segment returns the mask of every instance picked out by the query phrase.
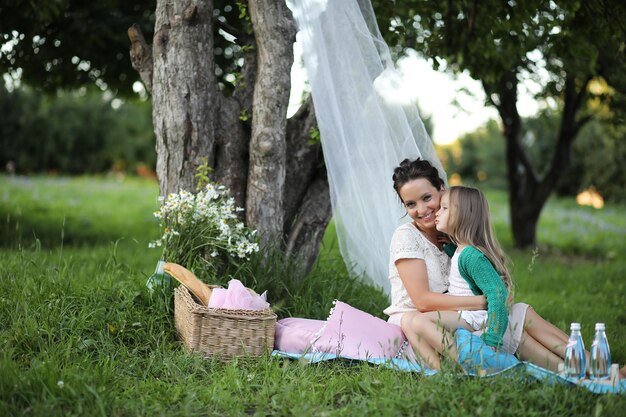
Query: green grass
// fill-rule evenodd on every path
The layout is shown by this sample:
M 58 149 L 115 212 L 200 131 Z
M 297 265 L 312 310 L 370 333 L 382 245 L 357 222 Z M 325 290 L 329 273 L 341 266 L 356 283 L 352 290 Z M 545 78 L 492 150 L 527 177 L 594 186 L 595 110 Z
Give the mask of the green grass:
M 503 378 L 470 379 L 444 372 L 431 378 L 358 363 L 336 362 L 314 365 L 265 357 L 240 359 L 224 363 L 186 353 L 176 338 L 170 305 L 147 297 L 143 287 L 161 253 L 146 244 L 158 236 L 158 226 L 151 213 L 156 209 L 157 184 L 133 178 L 0 178 L 0 407 L 0 416 L 115 416 L 156 415 L 170 416 L 255 415 L 512 415 L 516 416 L 571 415 L 621 415 L 626 406 L 626 395 L 593 395 L 587 391 L 566 386 Z M 605 321 L 615 362 L 626 363 L 626 299 L 625 222 L 622 205 L 598 211 L 577 206 L 568 200 L 551 199 L 539 227 L 541 244 L 535 252 L 507 249 L 513 260 L 518 300 L 529 302 L 545 317 L 565 330 L 571 321 L 580 321 L 588 344 L 595 321 Z M 251 277 L 239 277 L 258 290 L 269 289 L 270 300 L 280 316 L 326 317 L 333 298 L 338 298 L 380 317 L 387 301 L 374 289 L 348 276 L 338 256 L 335 240 L 329 230 L 319 264 L 311 274 L 297 283 L 297 265 L 276 260 L 266 265 L 254 264 Z M 489 192 L 499 235 L 506 245 L 511 241 L 506 223 L 506 194 Z

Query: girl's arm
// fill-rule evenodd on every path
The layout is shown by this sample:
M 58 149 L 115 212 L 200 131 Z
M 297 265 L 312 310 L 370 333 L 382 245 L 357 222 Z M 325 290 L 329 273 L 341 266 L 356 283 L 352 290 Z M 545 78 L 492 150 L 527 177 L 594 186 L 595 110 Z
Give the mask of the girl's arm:
M 455 310 L 453 311 L 466 310 L 484 310 L 486 307 L 486 297 L 481 295 L 477 296 L 453 296 L 430 291 L 428 281 L 428 274 L 425 261 L 421 259 L 399 259 L 396 264 L 401 280 L 411 299 L 417 310 L 421 312 Z

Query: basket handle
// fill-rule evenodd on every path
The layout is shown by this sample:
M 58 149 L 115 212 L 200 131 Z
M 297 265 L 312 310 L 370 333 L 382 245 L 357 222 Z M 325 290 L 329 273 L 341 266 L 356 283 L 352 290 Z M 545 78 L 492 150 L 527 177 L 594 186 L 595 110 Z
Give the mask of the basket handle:
M 178 281 L 188 289 L 202 302 L 204 306 L 207 306 L 212 292 L 211 288 L 206 284 L 201 281 L 190 271 L 181 265 L 174 263 L 165 263 L 163 270 Z

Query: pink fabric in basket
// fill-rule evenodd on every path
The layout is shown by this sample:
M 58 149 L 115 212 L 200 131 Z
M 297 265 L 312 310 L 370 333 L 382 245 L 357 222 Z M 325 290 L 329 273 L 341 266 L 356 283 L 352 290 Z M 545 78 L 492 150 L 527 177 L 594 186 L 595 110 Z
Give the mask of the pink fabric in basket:
M 237 279 L 229 280 L 228 289 L 218 288 L 213 288 L 209 299 L 208 306 L 210 308 L 236 309 L 247 310 L 262 310 L 268 308 L 269 305 L 262 296 L 251 294 L 249 290 Z
M 277 321 L 276 325 L 275 340 L 275 349 L 285 352 L 301 354 L 311 352 L 311 345 L 317 335 L 323 327 L 325 322 L 323 320 L 319 320 L 300 318 L 285 318 Z
M 321 331 L 318 338 L 313 344 L 313 351 L 336 354 L 340 356 L 358 359 L 377 358 L 395 358 L 400 353 L 406 339 L 400 327 L 380 319 L 340 301 L 336 301 L 335 305 L 327 321 L 326 325 Z

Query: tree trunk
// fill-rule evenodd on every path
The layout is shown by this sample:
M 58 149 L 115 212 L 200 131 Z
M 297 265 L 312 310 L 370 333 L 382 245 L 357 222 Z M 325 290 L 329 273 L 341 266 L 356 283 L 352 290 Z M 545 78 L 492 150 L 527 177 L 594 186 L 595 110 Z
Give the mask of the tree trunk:
M 289 119 L 287 127 L 287 170 L 285 194 L 285 221 L 283 227 L 286 244 L 286 250 L 289 255 L 298 253 L 304 270 L 309 270 L 316 258 L 321 241 L 331 216 L 331 207 L 329 191 L 322 151 L 320 144 L 311 145 L 309 132 L 317 126 L 311 97 L 307 101 L 296 114 Z M 306 187 L 301 186 L 306 183 Z
M 165 195 L 183 189 L 195 191 L 195 172 L 204 157 L 214 160 L 214 141 L 215 111 L 220 102 L 216 86 L 212 48 L 213 42 L 212 16 L 213 10 L 212 1 L 191 2 L 183 1 L 157 1 L 155 31 L 153 45 L 154 70 L 152 95 L 153 109 L 153 123 L 156 135 L 157 169 L 161 194 Z
M 282 236 L 284 216 L 284 203 L 283 198 L 285 181 L 286 159 L 286 116 L 291 84 L 290 72 L 293 61 L 293 44 L 295 40 L 295 26 L 291 13 L 284 2 L 273 0 L 255 0 L 249 2 L 251 19 L 257 40 L 257 65 L 258 69 L 253 98 L 252 125 L 252 133 L 250 143 L 250 163 L 248 175 L 247 209 L 246 216 L 249 223 L 256 225 L 263 244 Z
M 573 78 L 567 77 L 565 85 L 564 106 L 560 129 L 550 166 L 544 178 L 539 179 L 521 144 L 522 121 L 517 109 L 517 75 L 511 71 L 503 76 L 497 86 L 483 85 L 489 98 L 496 92 L 497 101 L 491 100 L 497 108 L 503 123 L 504 134 L 506 141 L 506 156 L 509 187 L 509 202 L 512 233 L 515 247 L 523 248 L 536 245 L 536 229 L 541 212 L 548 198 L 556 186 L 561 175 L 569 165 L 572 144 L 579 130 L 590 119 L 586 118 L 576 119 L 576 114 L 583 101 L 590 77 L 583 81 L 578 88 Z
M 246 50 L 240 82 L 231 96 L 226 96 L 220 91 L 215 74 L 214 43 L 215 23 L 212 2 L 191 2 L 179 0 L 157 0 L 154 45 L 148 46 L 136 25 L 129 29 L 132 62 L 152 95 L 154 129 L 157 139 L 157 171 L 161 195 L 182 190 L 195 191 L 197 167 L 207 161 L 212 170 L 211 179 L 229 188 L 238 206 L 245 208 L 245 218 L 250 227 L 257 230 L 263 242 L 279 242 L 287 254 L 297 254 L 306 273 L 314 263 L 331 213 L 329 192 L 320 144 L 309 144 L 309 130 L 317 125 L 311 99 L 288 121 L 286 115 L 290 91 L 295 25 L 291 13 L 283 1 L 257 0 L 249 2 L 250 19 L 254 32 L 252 36 L 244 35 L 236 39 Z

